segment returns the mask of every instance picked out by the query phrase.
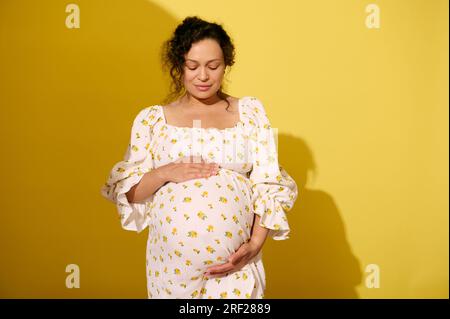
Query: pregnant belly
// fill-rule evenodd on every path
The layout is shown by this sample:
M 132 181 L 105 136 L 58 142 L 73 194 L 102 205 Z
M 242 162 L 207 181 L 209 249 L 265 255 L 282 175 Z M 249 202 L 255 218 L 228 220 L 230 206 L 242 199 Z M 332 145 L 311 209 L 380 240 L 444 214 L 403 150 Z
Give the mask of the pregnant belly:
M 226 262 L 228 257 L 238 249 L 249 238 L 254 216 L 250 207 L 250 202 L 248 184 L 237 177 L 237 173 L 233 174 L 227 173 L 227 170 L 221 169 L 218 175 L 207 178 L 194 179 L 180 183 L 167 183 L 155 194 L 151 216 L 151 227 L 150 240 L 155 260 L 169 267 L 169 271 L 183 275 L 191 276 L 193 272 L 203 271 L 208 267 Z

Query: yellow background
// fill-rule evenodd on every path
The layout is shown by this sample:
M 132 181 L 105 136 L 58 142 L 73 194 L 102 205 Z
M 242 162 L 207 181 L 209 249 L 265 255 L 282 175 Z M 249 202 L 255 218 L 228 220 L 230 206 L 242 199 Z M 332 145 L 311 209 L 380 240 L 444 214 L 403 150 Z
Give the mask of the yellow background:
M 292 237 L 286 241 L 267 241 L 263 250 L 267 279 L 266 298 L 448 298 L 448 15 L 448 2 L 444 0 L 348 1 L 315 1 L 233 0 L 219 3 L 210 0 L 110 1 L 74 1 L 81 9 L 80 30 L 65 27 L 67 1 L 33 1 L 1 0 L 0 5 L 0 88 L 2 156 L 0 243 L 0 298 L 146 298 L 145 253 L 147 231 L 138 235 L 121 229 L 116 208 L 100 195 L 100 189 L 114 163 L 122 159 L 128 143 L 132 121 L 138 111 L 147 106 L 160 103 L 167 91 L 168 80 L 162 73 L 158 57 L 159 47 L 186 15 L 194 15 L 223 24 L 236 44 L 236 63 L 228 77 L 226 92 L 234 96 L 256 95 L 264 104 L 274 127 L 279 129 L 280 161 L 299 184 L 299 198 L 289 216 Z M 381 29 L 367 29 L 365 6 L 374 2 L 380 7 Z M 80 289 L 65 288 L 67 264 L 80 265 Z M 380 288 L 368 288 L 366 266 L 377 264 L 380 270 Z

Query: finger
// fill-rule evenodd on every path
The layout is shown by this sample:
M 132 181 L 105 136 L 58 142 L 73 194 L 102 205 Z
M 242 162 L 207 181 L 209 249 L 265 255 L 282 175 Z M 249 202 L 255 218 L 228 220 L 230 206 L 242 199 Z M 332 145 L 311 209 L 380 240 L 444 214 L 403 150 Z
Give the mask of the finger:
M 211 175 L 213 171 L 212 170 L 207 168 L 201 167 L 202 168 L 197 168 L 193 169 L 193 172 L 196 172 L 197 174 L 206 175 L 210 176 Z
M 209 163 L 208 166 L 208 168 L 215 172 L 219 171 L 220 166 L 218 164 L 214 163 Z
M 207 163 L 188 163 L 189 167 L 194 168 L 210 168 L 210 169 L 214 167 L 215 166 Z
M 191 171 L 201 175 L 210 176 L 216 172 L 215 170 L 207 167 L 202 166 L 191 169 L 193 170 Z
M 207 271 L 208 273 L 215 272 L 215 273 L 227 270 L 231 268 L 232 268 L 232 264 L 228 262 L 227 262 L 220 265 L 213 266 L 208 268 Z
M 210 175 L 217 175 L 218 171 L 218 169 L 213 166 L 212 167 L 208 167 L 204 169 L 208 171 Z
M 215 266 L 207 269 L 206 275 L 207 274 L 211 275 L 218 274 L 223 274 L 229 272 L 234 269 L 234 266 L 230 263 L 226 263 L 224 264 L 219 266 Z
M 200 156 L 191 156 L 191 162 L 194 163 L 201 163 L 203 162 L 203 158 Z
M 189 174 L 190 178 L 190 179 L 201 178 L 206 178 L 210 176 L 210 174 L 209 173 L 205 173 L 197 171 L 194 171 Z
M 191 176 L 194 178 L 206 178 L 211 176 L 211 172 L 208 170 L 202 169 L 196 168 L 198 169 L 193 169 L 189 171 Z
M 191 162 L 191 158 L 186 156 L 182 158 L 181 157 L 181 162 L 184 163 L 190 163 Z

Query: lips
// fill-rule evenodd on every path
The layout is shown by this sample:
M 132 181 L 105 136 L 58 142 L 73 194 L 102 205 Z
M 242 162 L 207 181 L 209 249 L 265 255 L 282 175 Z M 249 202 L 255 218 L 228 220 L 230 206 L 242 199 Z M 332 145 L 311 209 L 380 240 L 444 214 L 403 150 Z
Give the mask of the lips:
M 196 85 L 197 90 L 202 91 L 208 91 L 211 86 L 212 85 L 206 86 L 200 86 Z

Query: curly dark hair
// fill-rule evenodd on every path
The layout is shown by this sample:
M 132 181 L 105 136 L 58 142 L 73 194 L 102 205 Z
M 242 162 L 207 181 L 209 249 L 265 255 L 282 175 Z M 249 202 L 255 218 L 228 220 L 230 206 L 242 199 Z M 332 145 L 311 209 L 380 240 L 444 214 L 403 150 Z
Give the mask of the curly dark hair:
M 163 43 L 161 53 L 161 60 L 164 71 L 169 73 L 172 80 L 169 94 L 162 102 L 167 103 L 176 99 L 184 94 L 185 89 L 182 82 L 183 68 L 185 61 L 184 55 L 190 50 L 193 43 L 206 39 L 213 39 L 217 41 L 222 50 L 224 59 L 225 67 L 234 65 L 235 49 L 232 40 L 221 25 L 216 23 L 208 22 L 196 16 L 191 16 L 185 18 L 176 28 L 171 38 Z M 217 93 L 220 98 L 226 101 L 227 105 L 227 111 L 230 104 L 228 101 L 221 85 Z

